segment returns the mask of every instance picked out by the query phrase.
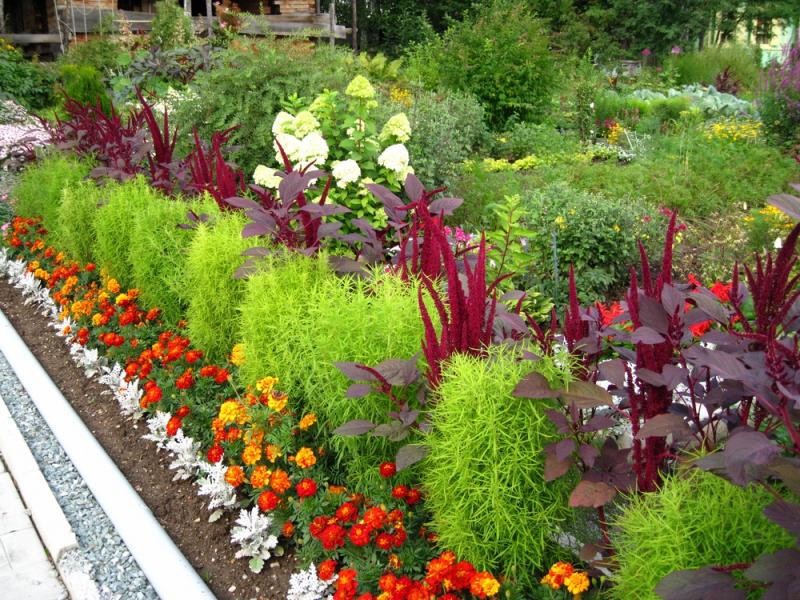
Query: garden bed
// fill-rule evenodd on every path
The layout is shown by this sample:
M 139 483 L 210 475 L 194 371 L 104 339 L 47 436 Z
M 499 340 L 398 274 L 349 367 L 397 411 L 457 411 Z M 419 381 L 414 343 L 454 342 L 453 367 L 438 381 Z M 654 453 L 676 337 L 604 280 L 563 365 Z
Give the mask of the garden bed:
M 243 572 L 239 567 L 240 561 L 234 558 L 236 548 L 230 544 L 229 533 L 235 519 L 235 513 L 227 513 L 213 523 L 208 522 L 205 501 L 197 495 L 194 483 L 172 480 L 174 473 L 168 469 L 169 459 L 164 453 L 157 453 L 153 444 L 143 439 L 144 428 L 124 418 L 113 403 L 108 401 L 109 390 L 96 381 L 88 378 L 70 357 L 69 349 L 55 333 L 43 327 L 43 319 L 33 306 L 23 304 L 20 292 L 4 280 L 0 280 L 0 308 L 81 418 L 154 514 L 157 519 L 217 597 L 221 599 L 255 598 L 273 600 L 286 597 L 290 574 L 297 568 L 292 554 L 272 560 L 261 574 Z

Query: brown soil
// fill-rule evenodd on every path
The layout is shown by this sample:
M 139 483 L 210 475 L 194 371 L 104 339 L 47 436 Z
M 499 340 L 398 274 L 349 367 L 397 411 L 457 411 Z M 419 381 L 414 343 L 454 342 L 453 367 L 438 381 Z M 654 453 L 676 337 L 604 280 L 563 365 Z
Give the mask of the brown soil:
M 268 562 L 258 576 L 249 571 L 246 559 L 234 559 L 235 547 L 230 543 L 229 534 L 234 519 L 232 513 L 227 513 L 215 523 L 208 523 L 209 512 L 203 499 L 196 494 L 196 486 L 189 482 L 173 482 L 168 459 L 164 452 L 157 452 L 153 444 L 141 438 L 145 431 L 143 421 L 135 424 L 121 416 L 107 389 L 96 381 L 88 379 L 72 361 L 67 346 L 50 329 L 43 327 L 44 320 L 31 306 L 23 305 L 18 291 L 2 280 L 0 284 L 0 308 L 64 395 L 182 552 L 219 599 L 243 599 L 278 600 L 285 599 L 290 575 L 297 565 L 291 554 Z

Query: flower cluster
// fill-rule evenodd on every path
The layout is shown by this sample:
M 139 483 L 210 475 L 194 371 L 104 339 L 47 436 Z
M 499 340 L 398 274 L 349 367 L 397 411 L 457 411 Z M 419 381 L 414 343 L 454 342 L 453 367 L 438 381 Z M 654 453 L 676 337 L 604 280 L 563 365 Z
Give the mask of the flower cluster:
M 558 562 L 551 567 L 548 573 L 541 579 L 541 583 L 555 590 L 559 590 L 563 585 L 575 598 L 579 598 L 581 594 L 589 589 L 590 584 L 587 572 L 575 570 L 572 564 L 564 562 Z
M 728 142 L 757 142 L 762 138 L 763 132 L 763 125 L 761 121 L 753 119 L 745 119 L 730 117 L 712 122 L 706 125 L 703 131 L 705 138 L 711 140 L 720 140 Z

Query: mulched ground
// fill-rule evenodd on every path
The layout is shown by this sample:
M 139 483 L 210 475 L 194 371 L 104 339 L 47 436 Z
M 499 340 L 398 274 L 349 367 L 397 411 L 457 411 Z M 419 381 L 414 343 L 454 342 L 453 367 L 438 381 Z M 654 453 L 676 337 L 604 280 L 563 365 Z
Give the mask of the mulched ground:
M 118 408 L 107 388 L 88 378 L 71 360 L 67 345 L 50 330 L 44 327 L 45 321 L 33 308 L 22 304 L 20 292 L 3 280 L 0 284 L 0 308 L 81 418 L 193 566 L 220 600 L 236 599 L 281 600 L 286 598 L 289 577 L 296 569 L 296 562 L 291 554 L 269 562 L 258 576 L 250 572 L 245 559 L 234 559 L 235 547 L 230 543 L 229 534 L 234 518 L 229 512 L 215 523 L 207 523 L 209 513 L 203 499 L 197 495 L 195 486 L 189 482 L 173 482 L 165 452 L 156 452 L 155 445 L 141 438 L 146 431 L 143 421 L 134 425 L 119 414 Z

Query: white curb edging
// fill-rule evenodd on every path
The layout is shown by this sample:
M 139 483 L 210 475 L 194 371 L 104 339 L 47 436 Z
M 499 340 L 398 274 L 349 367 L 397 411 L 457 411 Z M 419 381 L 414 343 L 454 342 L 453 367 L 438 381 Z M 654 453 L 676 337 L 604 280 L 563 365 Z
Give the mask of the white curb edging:
M 163 529 L 151 512 L 94 437 L 0 310 L 0 348 L 36 406 L 104 511 L 108 516 L 156 592 L 165 600 L 188 598 L 195 600 L 216 600 L 213 594 Z

